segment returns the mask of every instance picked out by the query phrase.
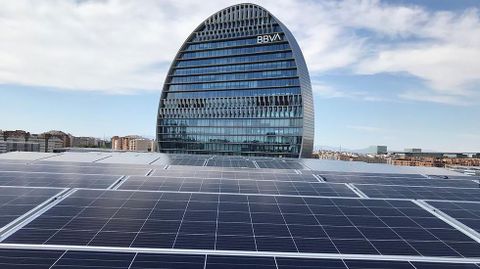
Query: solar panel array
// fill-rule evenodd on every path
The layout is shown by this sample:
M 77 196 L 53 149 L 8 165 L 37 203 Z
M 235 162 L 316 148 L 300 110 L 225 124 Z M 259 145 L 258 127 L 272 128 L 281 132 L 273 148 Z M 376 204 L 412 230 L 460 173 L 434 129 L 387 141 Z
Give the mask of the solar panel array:
M 270 268 L 274 269 L 341 268 L 406 268 L 410 269 L 449 268 L 480 268 L 480 188 L 476 178 L 459 175 L 432 175 L 405 173 L 387 173 L 311 170 L 311 166 L 322 167 L 309 160 L 238 157 L 108 153 L 83 155 L 66 153 L 22 160 L 16 155 L 14 160 L 0 161 L 0 268 Z
M 289 181 L 319 182 L 317 181 L 319 180 L 312 175 L 306 174 L 307 175 L 292 173 L 282 173 L 272 172 L 268 173 L 262 172 L 258 172 L 254 170 L 233 171 L 213 170 L 215 171 L 193 169 L 187 170 L 156 169 L 149 175 L 154 176 L 158 176 L 178 178 L 191 178 L 214 179 L 243 179 L 266 180 Z
M 366 185 L 356 184 L 355 186 L 371 198 L 394 198 L 417 199 L 451 200 L 470 201 L 480 201 L 480 188 L 453 188 L 435 187 L 427 188 L 421 187 L 399 186 L 375 185 Z
M 475 188 L 479 188 L 479 183 L 475 182 L 470 179 L 439 179 L 427 178 L 422 176 L 416 175 L 390 176 L 381 176 L 352 175 L 326 175 L 318 174 L 324 181 L 329 182 L 345 183 L 364 184 L 393 185 L 411 186 L 432 187 L 452 187 Z
M 148 176 L 130 176 L 118 189 L 133 190 L 168 191 L 191 192 L 222 193 L 236 194 L 234 193 L 249 194 L 295 195 L 298 196 L 328 196 L 351 197 L 358 197 L 355 193 L 344 184 L 314 183 L 293 181 L 255 180 L 217 179 L 187 178 L 175 178 Z
M 120 176 L 106 175 L 73 174 L 66 174 L 62 173 L 58 174 L 53 173 L 11 172 L 0 172 L 0 186 L 14 186 L 37 187 L 48 187 L 71 188 L 107 188 L 112 184 L 118 180 Z

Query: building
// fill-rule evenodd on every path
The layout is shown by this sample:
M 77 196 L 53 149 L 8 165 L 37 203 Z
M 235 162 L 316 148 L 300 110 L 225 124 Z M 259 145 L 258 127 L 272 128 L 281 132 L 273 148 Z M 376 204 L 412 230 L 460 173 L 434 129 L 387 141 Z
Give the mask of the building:
M 145 151 L 150 152 L 155 150 L 155 142 L 152 140 L 144 138 L 139 136 L 134 135 L 131 135 L 122 137 L 116 136 L 112 137 L 111 142 L 112 146 L 112 150 L 127 151 Z
M 98 138 L 92 137 L 73 137 L 72 141 L 73 139 L 72 145 L 73 147 L 88 148 L 105 148 L 107 143 L 107 141 Z
M 32 134 L 23 130 L 15 130 L 13 131 L 2 131 L 1 134 L 0 149 L 0 153 L 4 152 L 17 151 L 49 152 L 53 152 L 54 149 L 66 147 L 70 146 L 70 140 L 69 135 L 59 131 L 52 131 L 40 134 Z
M 129 151 L 143 151 L 152 152 L 154 149 L 154 144 L 155 142 L 153 140 L 141 138 L 137 138 L 139 139 L 134 139 L 130 141 L 129 147 Z
M 376 146 L 371 146 L 369 149 L 369 153 L 380 155 L 382 154 L 386 154 L 388 153 L 388 149 L 387 146 L 382 145 L 378 145 Z
M 311 157 L 313 147 L 314 123 L 312 92 L 308 70 L 300 48 L 291 32 L 276 18 L 262 7 L 252 4 L 239 4 L 222 10 L 209 17 L 194 30 L 179 50 L 170 68 L 163 88 L 159 105 L 157 127 L 158 151 L 169 153 L 209 154 L 286 157 Z
M 422 151 L 422 149 L 420 148 L 408 148 L 404 149 L 405 152 L 410 153 L 421 153 Z

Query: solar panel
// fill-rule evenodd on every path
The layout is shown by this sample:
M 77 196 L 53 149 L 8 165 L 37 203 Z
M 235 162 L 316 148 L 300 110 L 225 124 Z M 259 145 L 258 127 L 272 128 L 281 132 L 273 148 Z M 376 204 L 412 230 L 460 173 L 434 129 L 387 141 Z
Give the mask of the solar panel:
M 471 188 L 475 188 L 479 186 L 479 184 L 471 180 L 465 180 L 457 179 L 459 180 L 439 179 L 431 179 L 424 177 L 413 178 L 413 177 L 380 177 L 348 175 L 330 175 L 320 174 L 321 178 L 328 182 L 347 183 L 367 184 L 388 185 L 395 185 L 435 187 L 456 187 Z
M 211 269 L 222 269 L 226 268 L 235 269 L 245 268 L 264 269 L 277 269 L 274 257 L 256 257 L 240 256 L 236 257 L 228 256 L 214 256 L 208 255 L 206 262 L 206 268 Z
M 0 185 L 3 186 L 49 187 L 74 188 L 107 188 L 112 184 L 119 179 L 119 176 L 107 175 L 70 174 L 50 173 L 46 173 L 2 172 L 0 170 Z
M 110 152 L 85 156 L 81 153 L 44 156 L 40 154 L 22 160 L 19 154 L 14 160 L 0 161 L 0 201 L 0 227 L 4 223 L 0 248 L 0 268 L 228 268 L 297 269 L 320 268 L 371 269 L 376 268 L 401 269 L 480 269 L 472 263 L 480 261 L 480 245 L 474 234 L 466 232 L 441 212 L 433 213 L 426 202 L 478 232 L 480 227 L 479 184 L 471 177 L 448 172 L 448 177 L 422 174 L 440 174 L 445 170 L 397 169 L 399 173 L 380 165 L 342 163 L 336 171 L 327 171 L 333 166 L 322 160 L 276 159 L 267 157 L 147 154 Z M 50 188 L 23 188 L 17 186 L 46 186 Z M 66 192 L 58 200 L 52 198 L 62 191 Z M 115 184 L 123 174 L 127 176 L 120 184 Z M 80 188 L 69 191 L 53 187 Z M 416 203 L 410 199 L 428 199 Z M 115 190 L 104 190 L 112 185 Z
M 171 165 L 178 165 L 199 166 L 203 166 L 207 160 L 211 156 L 198 156 L 192 155 L 194 156 L 188 155 L 169 155 L 168 164 Z
M 16 268 L 29 268 L 33 269 L 52 268 L 56 269 L 65 268 L 87 268 L 91 269 L 96 268 L 110 269 L 119 268 L 161 268 L 180 269 L 193 268 L 204 269 L 205 260 L 205 256 L 199 255 L 152 254 L 140 253 L 105 252 L 54 250 L 28 250 L 0 249 L 0 267 L 3 269 Z
M 476 176 L 462 175 L 430 175 L 428 176 L 432 178 L 449 179 L 455 179 L 472 180 L 480 180 L 480 176 Z
M 476 231 L 480 233 L 480 203 L 463 202 L 443 201 L 428 201 L 428 203 L 447 214 L 452 217 Z
M 98 163 L 109 163 L 120 164 L 124 163 L 131 164 L 141 164 L 148 165 L 148 164 L 153 162 L 160 158 L 162 155 L 159 156 L 159 154 L 153 153 L 143 153 L 127 152 L 123 152 L 125 153 L 111 155 L 107 157 L 103 158 L 97 160 Z
M 397 186 L 375 185 L 371 185 L 355 184 L 355 186 L 368 196 L 372 198 L 394 198 L 417 199 L 446 200 L 473 201 L 480 201 L 480 188 L 456 188 L 434 187 L 427 188 L 423 187 Z
M 138 168 L 134 167 L 124 168 L 120 168 L 116 166 L 84 166 L 70 165 L 38 164 L 32 164 L 26 165 L 22 164 L 0 163 L 0 171 L 11 171 L 34 172 L 61 173 L 70 173 L 93 174 L 122 175 L 144 175 L 151 169 L 147 168 Z
M 305 169 L 305 168 L 300 162 L 291 160 L 287 161 L 279 159 L 269 159 L 271 160 L 265 159 L 255 159 L 256 162 L 260 168 L 264 168 L 285 169 Z
M 226 171 L 211 171 L 179 170 L 166 170 L 163 169 L 159 170 L 155 170 L 150 176 L 160 176 L 174 178 L 191 178 L 214 179 L 243 179 L 266 180 L 289 181 L 316 182 L 319 180 L 312 175 L 295 174 L 279 173 L 262 173 L 248 172 L 240 171 L 242 172 Z
M 321 175 L 330 176 L 343 176 L 350 177 L 348 176 L 363 177 L 385 178 L 417 178 L 422 179 L 427 177 L 425 175 L 415 174 L 390 173 L 378 173 L 356 172 L 334 171 L 327 171 L 307 170 L 303 170 L 301 171 L 306 173 L 308 172 Z
M 79 190 L 8 238 L 3 242 L 14 243 L 136 247 L 190 249 L 238 250 L 259 251 L 391 255 L 410 255 L 471 257 L 480 254 L 480 245 L 410 201 L 290 197 L 185 193 Z
M 297 174 L 297 171 L 294 169 L 276 169 L 260 168 L 262 169 L 254 168 L 232 167 L 227 167 L 207 166 L 195 166 L 195 170 L 198 171 L 208 171 L 235 172 L 243 172 L 266 173 L 280 173 L 285 174 L 283 173 L 292 174 Z M 169 165 L 167 170 L 182 170 L 191 169 L 191 167 L 190 166 L 180 165 Z M 305 173 L 308 174 L 312 174 L 310 173 Z
M 37 206 L 42 203 L 53 197 L 54 195 L 59 193 L 62 189 L 33 188 L 14 187 L 0 187 L 0 228 L 8 224 Z
M 298 196 L 332 196 L 357 197 L 345 184 L 325 183 L 292 182 L 276 181 L 240 180 L 224 179 L 209 179 L 187 178 L 176 178 L 144 176 L 130 176 L 118 189 L 131 190 L 171 191 L 190 192 L 236 193 L 251 194 L 297 195 Z
M 218 159 L 209 159 L 206 165 L 208 166 L 223 167 L 238 167 L 251 168 L 255 168 L 255 166 L 253 162 L 248 160 L 240 159 L 220 159 L 216 158 Z
M 112 156 L 112 154 L 108 152 L 64 152 L 66 153 L 56 155 L 56 156 L 51 157 L 47 158 L 48 162 L 56 162 L 61 164 L 62 163 L 68 162 L 73 163 L 91 163 L 102 159 L 107 158 Z
M 65 251 L 52 251 L 30 250 L 1 249 L 0 250 L 0 267 L 7 269 L 21 268 L 44 269 L 51 268 L 60 257 Z

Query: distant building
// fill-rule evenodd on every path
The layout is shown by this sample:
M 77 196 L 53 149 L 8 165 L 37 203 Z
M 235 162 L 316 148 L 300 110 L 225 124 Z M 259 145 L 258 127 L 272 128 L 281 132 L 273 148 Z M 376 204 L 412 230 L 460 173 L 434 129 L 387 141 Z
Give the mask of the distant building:
M 108 141 L 93 137 L 73 137 L 72 147 L 87 148 L 106 148 L 107 146 Z
M 388 149 L 387 146 L 381 145 L 375 145 L 377 146 L 372 146 L 369 148 L 369 152 L 373 154 L 377 154 L 378 155 L 382 154 L 386 154 L 388 153 Z
M 134 139 L 130 141 L 129 150 L 132 151 L 145 151 L 150 152 L 154 150 L 154 141 L 149 139 Z
M 44 137 L 51 138 L 58 138 L 60 141 L 61 139 L 62 147 L 71 147 L 72 145 L 72 141 L 74 137 L 70 134 L 68 134 L 62 131 L 54 130 L 53 130 L 40 134 L 44 136 Z
M 421 153 L 422 151 L 422 149 L 420 148 L 405 148 L 405 149 L 404 151 L 408 153 Z
M 111 141 L 112 147 L 113 150 L 134 151 L 143 151 L 150 152 L 155 150 L 154 140 L 148 139 L 138 136 L 133 135 L 129 135 L 129 136 L 122 137 L 116 136 L 112 137 Z
M 17 151 L 24 151 L 47 152 L 53 152 L 55 148 L 59 148 L 66 147 L 70 146 L 70 140 L 69 135 L 59 131 L 51 131 L 46 133 L 38 134 L 32 134 L 23 130 L 16 130 L 12 131 L 2 131 L 1 134 L 0 149 L 0 153 L 4 152 Z

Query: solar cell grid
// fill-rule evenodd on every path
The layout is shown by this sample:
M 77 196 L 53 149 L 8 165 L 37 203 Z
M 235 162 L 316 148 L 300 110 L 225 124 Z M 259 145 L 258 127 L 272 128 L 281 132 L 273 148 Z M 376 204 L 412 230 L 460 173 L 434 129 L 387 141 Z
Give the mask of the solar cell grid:
M 26 213 L 37 206 L 51 198 L 56 194 L 63 190 L 60 189 L 34 188 L 12 187 L 0 187 L 0 229 L 17 218 Z
M 67 173 L 90 174 L 95 174 L 118 175 L 145 175 L 151 168 L 146 168 L 132 167 L 122 168 L 115 166 L 78 166 L 74 165 L 34 164 L 25 165 L 21 164 L 10 164 L 0 163 L 0 171 L 10 171 L 33 172 L 56 173 Z
M 428 187 L 430 188 L 422 187 L 400 186 L 374 185 L 355 184 L 355 186 L 368 196 L 372 198 L 393 198 L 416 199 L 446 200 L 473 201 L 480 201 L 480 188 L 457 188 L 435 187 Z
M 310 170 L 311 173 L 318 174 L 324 176 L 334 176 L 339 177 L 343 176 L 348 177 L 355 177 L 388 178 L 405 178 L 416 179 L 414 178 L 422 179 L 427 178 L 426 176 L 418 174 L 400 174 L 394 173 L 396 174 L 388 173 L 372 173 L 352 172 L 330 171 L 322 171 Z M 302 170 L 303 172 L 308 173 L 308 169 L 307 171 Z
M 298 161 L 291 160 L 287 161 L 279 159 L 272 159 L 268 160 L 260 159 L 255 159 L 256 162 L 260 168 L 264 168 L 285 169 L 305 169 L 305 167 Z
M 459 221 L 479 233 L 480 233 L 480 203 L 473 203 L 445 201 L 428 201 L 428 203 L 440 210 Z
M 461 175 L 429 175 L 430 178 L 450 179 L 455 179 L 472 180 L 480 180 L 480 176 Z
M 211 171 L 234 172 L 247 172 L 262 173 L 293 174 L 297 174 L 296 170 L 294 169 L 278 169 L 260 168 L 262 169 L 257 168 L 229 167 L 225 167 L 203 166 L 195 166 L 195 170 L 200 171 Z M 191 168 L 192 167 L 181 165 L 169 165 L 167 170 L 183 170 Z
M 52 157 L 46 159 L 46 162 L 53 163 L 51 162 L 60 163 L 91 163 L 97 160 L 110 157 L 112 156 L 112 153 L 106 152 L 67 152 L 60 154 L 56 154 L 56 156 Z
M 90 162 L 86 162 L 58 161 L 49 161 L 48 159 L 45 160 L 41 160 L 33 162 L 35 163 L 28 164 L 30 165 L 34 164 L 35 165 L 58 166 L 62 167 L 67 166 L 85 167 L 92 168 L 98 167 L 103 168 L 116 168 L 120 169 L 129 168 L 146 168 L 151 166 L 149 165 L 142 164 L 126 163 L 110 163 Z
M 69 268 L 87 268 L 91 269 L 96 268 L 100 269 L 117 268 L 138 268 L 161 268 L 180 269 L 193 268 L 204 269 L 205 256 L 201 255 L 185 255 L 132 253 L 110 252 L 71 251 L 53 250 L 22 250 L 2 249 L 0 252 L 0 265 L 2 269 L 18 268 L 45 269 L 50 268 L 54 269 Z
M 154 171 L 151 175 L 154 176 L 181 177 L 207 178 L 216 179 L 245 179 L 268 180 L 273 180 L 296 181 L 305 181 L 318 182 L 312 175 L 301 175 L 294 173 L 269 173 L 265 172 L 261 173 L 260 172 L 242 171 L 211 171 L 187 169 L 181 170 L 159 169 Z
M 179 170 L 155 170 L 150 176 L 160 176 L 174 178 L 192 178 L 215 179 L 238 179 L 267 180 L 290 181 L 319 182 L 316 178 L 311 175 L 294 174 L 274 173 L 266 173 L 240 172 L 211 171 Z
M 0 172 L 0 186 L 14 186 L 37 187 L 50 187 L 73 188 L 107 188 L 112 184 L 119 179 L 120 176 L 102 175 L 67 174 L 53 173 L 34 173 L 12 172 Z
M 429 187 L 427 186 L 437 187 L 447 187 L 470 188 L 475 188 L 479 186 L 479 184 L 469 180 L 430 179 L 425 177 L 414 178 L 406 177 L 376 177 L 366 176 L 344 175 L 320 175 L 325 181 L 329 182 L 365 184 L 392 185 L 418 186 L 422 186 Z
M 241 159 L 233 160 L 213 159 L 209 159 L 206 165 L 208 166 L 223 167 L 240 167 L 251 168 L 255 168 L 255 166 L 253 162 L 251 161 Z
M 213 194 L 79 190 L 5 240 L 9 243 L 65 244 L 99 246 L 145 247 L 187 249 L 203 249 L 321 253 L 377 254 L 468 257 L 477 256 L 480 252 L 480 246 L 463 234 L 409 201 L 288 197 L 280 196 L 221 195 Z
M 170 165 L 178 165 L 199 166 L 203 166 L 205 162 L 209 157 L 210 156 L 202 156 L 176 155 L 172 155 L 174 156 L 169 156 L 168 163 Z
M 129 190 L 171 191 L 192 192 L 234 193 L 253 194 L 295 195 L 304 196 L 331 196 L 358 197 L 346 185 L 342 184 L 319 183 L 272 181 L 217 179 L 180 178 L 154 177 L 150 176 L 146 177 L 136 176 L 130 176 L 118 189 Z

